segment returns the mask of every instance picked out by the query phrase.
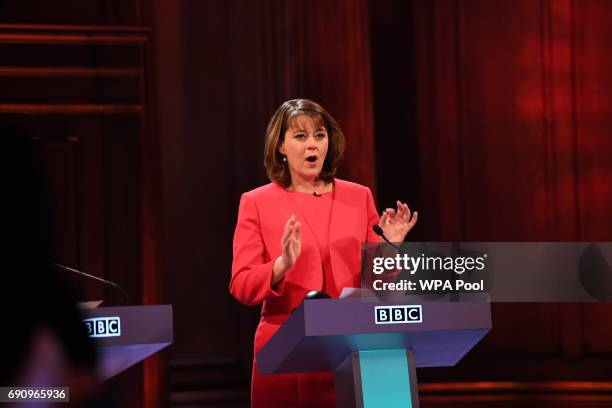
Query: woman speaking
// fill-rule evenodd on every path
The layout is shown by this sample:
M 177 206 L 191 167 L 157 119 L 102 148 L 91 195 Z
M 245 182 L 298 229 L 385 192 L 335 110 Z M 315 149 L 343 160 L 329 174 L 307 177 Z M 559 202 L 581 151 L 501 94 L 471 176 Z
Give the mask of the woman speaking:
M 284 102 L 270 120 L 265 137 L 264 163 L 271 183 L 243 194 L 240 201 L 238 219 L 233 240 L 233 259 L 230 292 L 240 302 L 247 305 L 263 304 L 254 342 L 255 355 L 287 319 L 309 291 L 321 290 L 337 298 L 343 287 L 360 287 L 360 249 L 363 242 L 380 242 L 379 238 L 371 229 L 378 224 L 391 242 L 401 242 L 417 222 L 418 212 L 411 213 L 407 205 L 398 201 L 396 209 L 387 209 L 378 216 L 371 192 L 367 187 L 335 178 L 336 169 L 343 155 L 345 144 L 344 136 L 336 120 L 321 106 L 310 100 L 298 99 Z M 333 373 L 260 375 L 255 358 L 253 365 L 251 396 L 252 407 L 335 407 Z

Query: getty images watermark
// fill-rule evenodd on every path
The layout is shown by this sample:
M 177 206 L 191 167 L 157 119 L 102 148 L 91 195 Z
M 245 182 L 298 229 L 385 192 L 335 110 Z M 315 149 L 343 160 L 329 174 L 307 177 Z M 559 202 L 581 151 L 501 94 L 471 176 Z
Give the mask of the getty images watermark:
M 380 278 L 373 280 L 372 285 L 374 290 L 380 291 L 397 290 L 407 292 L 455 291 L 468 292 L 475 291 L 479 292 L 484 290 L 484 279 L 474 282 L 450 277 L 446 279 L 422 278 L 414 280 L 408 279 L 400 279 L 396 281 L 386 281 L 385 278 L 395 273 L 400 275 L 403 271 L 415 276 L 418 272 L 440 271 L 451 272 L 457 275 L 462 275 L 467 272 L 482 271 L 486 268 L 485 262 L 487 257 L 486 253 L 481 256 L 428 256 L 424 254 L 414 256 L 399 253 L 394 256 L 377 256 L 373 258 L 372 273 Z
M 385 243 L 364 245 L 362 255 L 362 286 L 378 294 L 421 295 L 446 295 L 470 293 L 486 293 L 492 301 L 526 302 L 551 301 L 612 301 L 612 243 L 604 242 L 561 242 L 447 242 L 442 243 L 404 243 L 397 249 Z

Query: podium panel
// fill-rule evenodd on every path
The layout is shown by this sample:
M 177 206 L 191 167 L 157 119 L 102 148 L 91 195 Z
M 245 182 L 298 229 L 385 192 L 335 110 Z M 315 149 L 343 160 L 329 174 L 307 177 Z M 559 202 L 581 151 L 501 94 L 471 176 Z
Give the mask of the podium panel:
M 418 396 L 416 384 L 416 367 L 453 366 L 487 334 L 491 327 L 490 303 L 486 302 L 467 302 L 427 301 L 415 296 L 408 296 L 388 302 L 360 299 L 307 299 L 295 311 L 278 331 L 257 354 L 258 365 L 262 374 L 273 374 L 325 371 L 334 371 L 336 375 L 336 385 L 338 406 L 385 407 L 418 407 Z
M 173 318 L 171 305 L 152 305 L 144 306 L 103 307 L 91 309 L 81 309 L 89 336 L 93 339 L 99 354 L 99 365 L 97 371 L 98 376 L 101 381 L 108 379 L 134 365 L 167 346 L 173 342 Z

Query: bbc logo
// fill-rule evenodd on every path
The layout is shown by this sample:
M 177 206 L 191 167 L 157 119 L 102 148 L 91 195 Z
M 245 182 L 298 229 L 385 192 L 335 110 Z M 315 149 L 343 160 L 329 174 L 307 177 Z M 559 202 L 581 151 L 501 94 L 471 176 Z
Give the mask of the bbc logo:
M 375 324 L 394 324 L 417 323 L 422 323 L 422 305 L 395 305 L 393 306 L 375 306 Z
M 121 326 L 119 317 L 101 317 L 97 318 L 84 319 L 83 321 L 86 327 L 87 333 L 89 337 L 99 338 L 102 337 L 116 337 L 121 336 Z

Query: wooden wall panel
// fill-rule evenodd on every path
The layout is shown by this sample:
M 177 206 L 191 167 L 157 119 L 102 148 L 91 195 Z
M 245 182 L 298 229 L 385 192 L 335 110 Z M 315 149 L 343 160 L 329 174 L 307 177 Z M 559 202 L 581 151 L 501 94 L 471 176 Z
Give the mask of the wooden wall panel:
M 143 16 L 143 1 L 93 0 L 85 2 L 75 2 L 68 0 L 56 0 L 52 2 L 43 2 L 36 0 L 23 0 L 18 2 L 6 1 L 0 3 L 0 24 L 6 23 L 17 24 L 33 24 L 42 25 L 46 24 L 67 25 L 141 25 L 145 23 Z
M 157 207 L 159 200 L 157 162 L 150 78 L 152 74 L 149 45 L 151 41 L 147 3 L 137 0 L 126 2 L 109 0 L 76 4 L 62 1 L 47 3 L 27 1 L 0 4 L 0 113 L 2 123 L 38 140 L 46 172 L 47 187 L 52 196 L 54 221 L 57 228 L 55 244 L 57 261 L 118 282 L 135 302 L 161 303 L 163 293 L 151 281 L 161 281 L 159 268 L 161 231 Z M 127 371 L 107 383 L 119 395 L 124 406 L 161 406 L 164 396 L 162 359 L 155 357 Z M 80 299 L 103 298 L 106 304 L 124 304 L 124 299 L 114 291 L 94 283 L 72 278 Z

